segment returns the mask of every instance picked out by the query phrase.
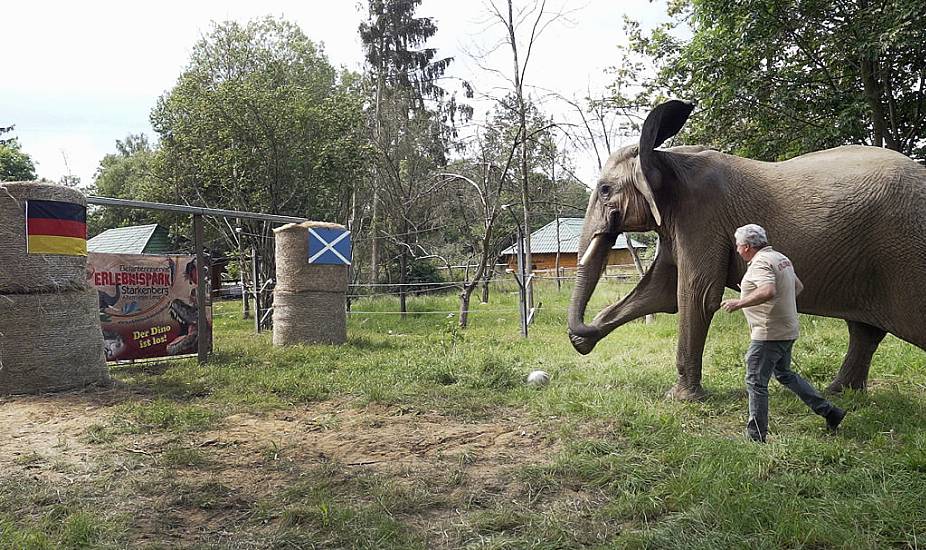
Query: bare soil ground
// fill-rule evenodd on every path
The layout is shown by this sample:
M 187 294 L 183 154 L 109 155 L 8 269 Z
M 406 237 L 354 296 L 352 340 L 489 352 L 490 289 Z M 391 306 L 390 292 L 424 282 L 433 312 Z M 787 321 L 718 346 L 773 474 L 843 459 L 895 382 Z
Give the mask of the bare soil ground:
M 0 399 L 0 470 L 7 479 L 30 479 L 54 488 L 60 498 L 80 494 L 111 514 L 121 515 L 128 526 L 124 537 L 133 542 L 175 545 L 228 543 L 238 546 L 261 547 L 286 520 L 280 508 L 281 495 L 296 484 L 313 481 L 314 476 L 328 476 L 331 484 L 347 483 L 358 476 L 387 482 L 401 494 L 424 496 L 427 506 L 409 505 L 402 522 L 426 534 L 429 547 L 454 545 L 452 531 L 460 520 L 458 504 L 468 500 L 507 498 L 525 491 L 517 482 L 517 471 L 529 464 L 548 463 L 557 449 L 554 441 L 544 436 L 534 421 L 513 410 L 487 421 L 464 421 L 432 412 L 377 404 L 360 407 L 349 401 L 329 401 L 262 414 L 237 414 L 224 418 L 213 430 L 196 432 L 117 433 L 104 442 L 94 442 L 93 427 L 108 426 L 121 403 L 147 399 L 127 388 L 37 396 L 17 396 Z

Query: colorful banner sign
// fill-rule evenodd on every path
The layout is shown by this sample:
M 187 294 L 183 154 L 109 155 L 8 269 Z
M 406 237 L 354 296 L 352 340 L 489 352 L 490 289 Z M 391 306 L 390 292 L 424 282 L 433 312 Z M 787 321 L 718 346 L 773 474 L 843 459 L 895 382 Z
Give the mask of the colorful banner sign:
M 195 256 L 168 256 L 89 253 L 87 268 L 88 281 L 99 293 L 99 310 L 107 360 L 112 361 L 183 355 L 197 353 L 199 336 L 208 338 L 211 347 L 212 307 L 207 293 L 206 313 L 208 321 L 204 331 L 198 325 L 198 305 L 196 299 L 198 273 Z
M 350 232 L 343 229 L 320 227 L 308 227 L 308 263 L 323 264 L 350 265 L 351 247 Z

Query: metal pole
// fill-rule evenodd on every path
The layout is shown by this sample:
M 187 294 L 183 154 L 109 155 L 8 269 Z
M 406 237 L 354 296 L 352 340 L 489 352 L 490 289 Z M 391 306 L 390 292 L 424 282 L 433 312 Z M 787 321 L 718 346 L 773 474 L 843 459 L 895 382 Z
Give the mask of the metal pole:
M 189 206 L 122 199 L 89 195 L 86 200 L 88 204 L 130 208 L 140 208 L 145 209 L 176 212 L 194 215 L 202 215 L 232 218 L 254 219 L 278 223 L 300 223 L 308 220 L 305 218 L 231 210 Z
M 519 289 L 519 307 L 521 327 L 521 335 L 526 338 L 528 336 L 527 315 L 527 296 L 526 292 L 524 247 L 522 231 L 518 223 L 517 230 L 517 250 Z
M 197 333 L 198 359 L 199 363 L 206 363 L 208 359 L 209 346 L 212 336 L 207 317 L 206 286 L 209 279 L 203 249 L 203 226 L 201 214 L 193 214 L 194 244 L 196 256 L 197 280 L 196 296 L 197 300 Z
M 561 289 L 562 283 L 561 278 L 561 239 L 560 230 L 561 226 L 560 219 L 558 216 L 558 206 L 557 206 L 556 229 L 556 239 L 557 245 L 555 261 L 555 273 L 558 293 Z
M 244 251 L 244 232 L 239 218 L 236 230 L 236 234 L 238 241 L 239 269 L 239 280 L 242 293 L 242 319 L 248 319 L 250 316 L 250 300 L 248 295 L 246 282 L 247 278 L 246 267 L 246 263 Z
M 261 301 L 259 279 L 259 259 L 256 247 L 251 248 L 252 283 L 254 290 L 254 309 L 255 331 L 260 334 L 261 331 Z

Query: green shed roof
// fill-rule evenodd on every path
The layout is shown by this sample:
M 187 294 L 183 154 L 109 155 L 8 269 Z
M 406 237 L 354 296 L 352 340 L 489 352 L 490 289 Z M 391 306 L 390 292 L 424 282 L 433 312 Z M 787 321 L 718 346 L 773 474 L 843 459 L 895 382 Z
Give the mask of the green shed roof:
M 88 240 L 87 247 L 89 252 L 124 254 L 153 254 L 171 252 L 171 247 L 167 229 L 157 224 L 146 225 L 117 228 L 107 230 Z
M 583 218 L 559 218 L 560 253 L 577 253 L 579 240 L 584 220 Z M 557 252 L 556 233 L 556 220 L 531 233 L 531 254 L 553 253 Z M 611 249 L 626 249 L 625 235 L 621 233 Z M 516 253 L 515 244 L 501 251 L 501 255 L 512 255 Z M 635 249 L 647 248 L 644 244 L 631 240 Z

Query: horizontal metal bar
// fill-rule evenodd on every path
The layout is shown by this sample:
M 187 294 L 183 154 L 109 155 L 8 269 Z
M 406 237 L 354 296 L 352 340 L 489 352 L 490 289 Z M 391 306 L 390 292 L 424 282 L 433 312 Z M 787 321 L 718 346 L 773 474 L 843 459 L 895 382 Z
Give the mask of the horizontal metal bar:
M 132 200 L 94 196 L 87 196 L 87 204 L 128 208 L 136 208 L 177 212 L 181 213 L 233 218 L 253 219 L 281 223 L 300 223 L 308 220 L 306 218 L 260 213 L 210 208 Z

